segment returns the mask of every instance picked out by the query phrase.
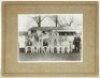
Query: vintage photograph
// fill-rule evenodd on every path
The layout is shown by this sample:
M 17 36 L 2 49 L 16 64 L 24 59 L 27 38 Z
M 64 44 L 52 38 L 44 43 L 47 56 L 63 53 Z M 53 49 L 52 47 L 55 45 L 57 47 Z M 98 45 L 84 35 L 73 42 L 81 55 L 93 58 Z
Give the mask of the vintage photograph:
M 82 61 L 83 55 L 83 14 L 18 14 L 18 56 L 18 61 L 23 62 L 73 62 Z

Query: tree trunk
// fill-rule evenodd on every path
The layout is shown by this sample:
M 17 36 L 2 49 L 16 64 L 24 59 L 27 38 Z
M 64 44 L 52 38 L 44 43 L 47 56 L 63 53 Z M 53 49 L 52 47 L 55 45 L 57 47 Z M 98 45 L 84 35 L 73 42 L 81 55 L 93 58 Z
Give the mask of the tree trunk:
M 57 28 L 58 19 L 57 15 L 56 18 L 55 23 L 56 21 L 56 26 Z
M 37 17 L 39 18 L 38 25 L 38 27 L 41 27 L 41 16 Z

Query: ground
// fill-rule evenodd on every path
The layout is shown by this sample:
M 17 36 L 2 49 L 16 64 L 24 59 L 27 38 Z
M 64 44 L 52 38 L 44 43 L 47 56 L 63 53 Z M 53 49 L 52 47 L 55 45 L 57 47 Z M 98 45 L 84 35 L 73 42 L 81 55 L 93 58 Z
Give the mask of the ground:
M 80 52 L 70 53 L 71 54 L 65 53 L 60 54 L 48 53 L 47 54 L 41 53 L 27 53 L 19 52 L 19 61 L 80 61 L 81 59 L 81 53 Z

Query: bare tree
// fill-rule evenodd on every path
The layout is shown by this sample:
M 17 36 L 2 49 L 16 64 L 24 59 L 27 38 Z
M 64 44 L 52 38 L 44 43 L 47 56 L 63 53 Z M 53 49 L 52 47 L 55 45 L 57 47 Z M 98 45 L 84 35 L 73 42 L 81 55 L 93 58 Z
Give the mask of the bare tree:
M 42 19 L 41 16 L 35 16 L 31 18 L 37 23 L 38 27 L 41 27 L 41 22 L 47 17 L 49 17 L 56 25 L 57 28 L 59 24 L 60 27 L 71 26 L 72 25 L 74 21 L 73 16 L 70 16 L 67 21 L 66 17 L 64 20 L 67 22 L 65 24 L 61 24 L 61 21 L 59 21 L 59 17 L 57 15 L 54 15 L 50 16 L 44 16 Z
M 67 19 L 69 20 L 63 19 L 67 22 L 65 24 L 61 24 L 61 20 L 58 19 L 60 19 L 57 15 L 53 15 L 48 17 L 52 19 L 52 21 L 56 24 L 56 28 L 58 25 L 61 27 L 71 26 L 72 25 L 74 21 L 73 16 L 71 16 Z M 62 21 L 63 21 L 63 20 L 62 19 Z
M 74 21 L 73 16 L 70 16 L 67 21 L 65 18 L 66 22 L 66 24 L 64 25 L 71 26 L 72 25 Z
M 61 26 L 60 22 L 59 24 L 58 16 L 57 15 L 53 15 L 48 17 L 51 19 L 52 19 L 52 21 L 56 24 L 56 28 L 58 25 Z
M 38 27 L 41 27 L 41 23 L 46 17 L 46 16 L 41 19 L 41 16 L 34 16 L 36 17 L 32 17 L 35 22 L 37 23 Z

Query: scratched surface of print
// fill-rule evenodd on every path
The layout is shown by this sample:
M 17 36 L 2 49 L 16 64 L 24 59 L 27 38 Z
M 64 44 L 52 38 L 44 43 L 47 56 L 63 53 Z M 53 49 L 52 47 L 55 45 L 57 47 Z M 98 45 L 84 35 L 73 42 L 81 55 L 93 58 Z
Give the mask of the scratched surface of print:
M 83 55 L 82 56 L 83 52 L 83 15 L 81 14 L 18 14 L 18 54 L 18 61 L 21 62 L 73 62 L 82 61 Z

